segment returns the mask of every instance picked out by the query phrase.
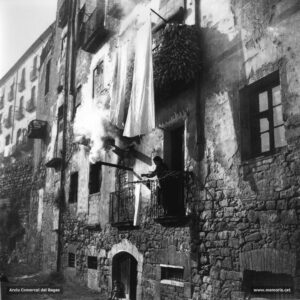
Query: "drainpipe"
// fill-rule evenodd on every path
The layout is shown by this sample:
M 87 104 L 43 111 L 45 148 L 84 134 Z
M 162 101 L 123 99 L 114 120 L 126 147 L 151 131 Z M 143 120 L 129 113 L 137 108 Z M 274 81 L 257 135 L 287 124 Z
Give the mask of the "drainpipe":
M 17 99 L 18 83 L 18 75 L 19 71 L 17 68 L 16 76 L 16 80 L 15 89 L 13 105 L 12 116 L 11 115 L 12 121 L 12 127 L 11 140 L 11 144 L 13 144 L 14 131 L 15 113 Z
M 69 93 L 69 77 L 70 71 L 69 73 L 70 65 L 70 52 L 71 38 L 73 37 L 72 32 L 72 25 L 74 21 L 74 14 L 76 6 L 77 1 L 69 0 L 68 12 L 71 12 L 71 17 L 68 18 L 68 22 L 66 54 L 65 72 L 64 81 L 64 94 L 63 125 L 62 148 L 61 178 L 60 183 L 60 191 L 62 192 L 60 196 L 64 196 L 65 177 L 66 161 L 66 151 L 67 143 L 66 145 L 67 125 L 67 121 Z M 60 205 L 58 216 L 58 232 L 57 239 L 58 237 L 57 260 L 57 272 L 61 271 L 61 265 L 62 243 L 61 239 L 62 233 L 61 234 L 62 226 L 62 208 Z M 59 201 L 65 201 L 64 197 Z
M 200 73 L 196 79 L 195 86 L 195 94 L 196 92 L 195 101 L 195 115 L 196 119 L 197 141 L 197 153 L 199 161 L 199 164 L 202 159 L 203 159 L 204 155 L 205 143 L 204 145 L 205 140 L 204 131 L 205 106 L 205 103 L 202 101 L 201 96 L 201 84 L 202 80 L 201 71 Z M 200 0 L 195 0 L 195 24 L 199 30 L 201 30 L 201 19 L 200 4 Z M 202 36 L 201 31 L 200 32 L 200 37 Z

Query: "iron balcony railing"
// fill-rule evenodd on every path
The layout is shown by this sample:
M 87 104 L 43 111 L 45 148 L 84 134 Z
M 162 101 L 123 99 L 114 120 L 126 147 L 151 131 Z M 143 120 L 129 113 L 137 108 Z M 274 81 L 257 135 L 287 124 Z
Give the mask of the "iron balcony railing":
M 47 131 L 47 123 L 46 121 L 38 120 L 33 120 L 29 123 L 28 128 L 28 138 L 37 139 L 42 139 L 46 137 Z
M 135 210 L 135 188 L 134 184 L 130 184 L 125 188 L 110 194 L 110 222 L 112 226 L 125 225 L 133 225 L 134 216 Z
M 80 37 L 81 45 L 82 49 L 88 52 L 94 53 L 99 47 L 102 43 L 104 38 L 107 34 L 107 31 L 104 25 L 105 15 L 105 9 L 104 4 L 101 0 L 101 5 L 96 7 L 92 13 L 83 25 L 80 30 Z M 84 9 L 86 8 L 81 8 Z
M 171 172 L 159 180 L 151 180 L 150 183 L 151 197 L 150 204 L 150 217 L 158 222 L 161 219 L 179 219 L 187 217 L 187 208 L 189 191 L 188 176 L 188 172 L 173 171 L 175 172 Z

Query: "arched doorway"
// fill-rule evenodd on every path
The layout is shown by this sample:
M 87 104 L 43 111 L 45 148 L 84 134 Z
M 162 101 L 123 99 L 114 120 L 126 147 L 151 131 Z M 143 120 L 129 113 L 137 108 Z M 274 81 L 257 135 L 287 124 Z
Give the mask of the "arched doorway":
M 112 283 L 116 280 L 123 283 L 125 290 L 126 299 L 136 300 L 137 290 L 137 260 L 133 256 L 126 252 L 120 252 L 113 257 L 112 266 Z

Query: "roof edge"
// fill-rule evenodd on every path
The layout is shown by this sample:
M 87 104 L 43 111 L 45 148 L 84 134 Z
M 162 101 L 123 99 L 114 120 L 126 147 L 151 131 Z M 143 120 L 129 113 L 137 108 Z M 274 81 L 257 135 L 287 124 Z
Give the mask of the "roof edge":
M 0 80 L 0 86 L 5 83 L 8 78 L 12 75 L 27 58 L 32 53 L 34 49 L 38 47 L 38 45 L 43 43 L 44 42 L 43 40 L 49 35 L 50 35 L 55 25 L 55 21 L 33 42 L 33 43 L 17 61 L 5 74 Z

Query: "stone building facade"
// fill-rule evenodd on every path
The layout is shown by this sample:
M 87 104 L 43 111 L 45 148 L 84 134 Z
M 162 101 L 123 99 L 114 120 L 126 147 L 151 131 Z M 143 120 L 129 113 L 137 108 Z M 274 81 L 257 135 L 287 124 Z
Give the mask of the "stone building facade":
M 37 97 L 39 82 L 39 75 L 40 57 L 44 46 L 52 30 L 50 25 L 11 68 L 0 80 L 0 88 L 1 92 L 0 105 L 0 184 L 1 231 L 1 263 L 3 267 L 6 261 L 15 262 L 27 262 L 33 265 L 39 270 L 40 266 L 35 254 L 41 255 L 40 243 L 36 242 L 33 246 L 30 240 L 36 235 L 37 229 L 33 225 L 32 220 L 36 225 L 37 211 L 32 210 L 31 190 L 33 175 L 33 141 L 28 136 L 28 126 L 32 120 L 36 118 Z
M 222 0 L 180 1 L 129 1 L 122 5 L 123 1 L 59 1 L 55 31 L 42 71 L 41 80 L 47 91 L 40 89 L 39 97 L 47 102 L 38 109 L 38 118 L 49 123 L 46 139 L 35 142 L 35 166 L 39 180 L 36 188 L 43 196 L 42 233 L 46 237 L 43 241 L 43 269 L 61 270 L 69 280 L 77 281 L 109 296 L 116 280 L 122 282 L 127 299 L 241 299 L 263 295 L 253 292 L 255 288 L 286 289 L 295 300 L 299 295 L 299 152 L 299 49 L 297 25 L 300 15 L 298 1 L 277 0 L 243 1 Z M 155 129 L 136 136 L 125 137 L 123 124 L 128 115 L 135 78 L 136 39 L 151 8 L 153 65 L 155 97 Z M 154 171 L 153 159 L 156 155 L 162 157 L 169 168 L 164 182 L 153 179 L 145 180 L 140 175 Z M 115 93 L 119 89 L 123 100 L 117 122 L 112 122 L 111 115 Z M 125 67 L 123 82 L 120 78 L 120 67 Z

